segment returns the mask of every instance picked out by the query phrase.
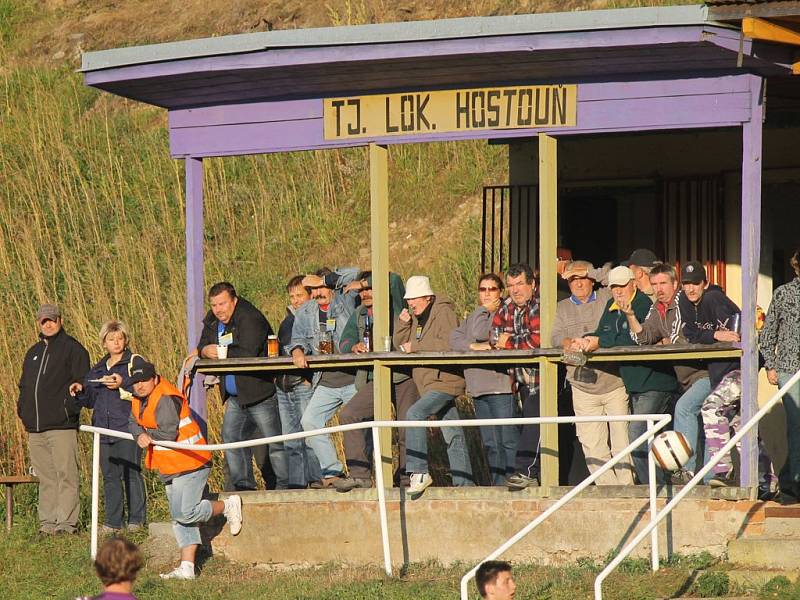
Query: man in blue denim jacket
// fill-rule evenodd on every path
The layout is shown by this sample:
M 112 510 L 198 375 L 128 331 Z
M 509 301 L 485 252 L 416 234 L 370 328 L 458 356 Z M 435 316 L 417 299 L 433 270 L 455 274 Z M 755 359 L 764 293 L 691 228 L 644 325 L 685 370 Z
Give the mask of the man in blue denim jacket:
M 357 279 L 360 270 L 356 268 L 342 268 L 335 271 L 325 268 L 303 278 L 303 285 L 312 289 L 312 297 L 316 302 L 306 302 L 296 311 L 290 344 L 286 349 L 298 368 L 308 368 L 307 354 L 338 353 L 341 336 L 349 319 L 355 308 L 361 284 Z M 323 428 L 339 408 L 350 400 L 356 391 L 354 370 L 323 370 L 313 375 L 314 393 L 300 421 L 304 431 Z M 308 438 L 307 443 L 318 458 L 322 472 L 322 480 L 311 483 L 311 487 L 329 487 L 343 475 L 343 467 L 327 434 Z M 329 341 L 332 347 L 327 349 L 324 342 Z

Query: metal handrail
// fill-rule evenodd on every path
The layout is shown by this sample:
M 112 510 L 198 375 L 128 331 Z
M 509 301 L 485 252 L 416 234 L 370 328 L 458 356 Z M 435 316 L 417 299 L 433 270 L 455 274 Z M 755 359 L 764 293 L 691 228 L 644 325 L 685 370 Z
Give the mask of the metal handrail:
M 669 415 L 647 414 L 635 415 L 573 417 L 539 417 L 492 419 L 468 419 L 433 421 L 373 421 L 341 425 L 313 430 L 230 443 L 201 445 L 162 441 L 154 441 L 154 445 L 176 449 L 216 451 L 251 447 L 333 433 L 356 430 L 371 429 L 373 440 L 373 460 L 376 467 L 376 485 L 379 507 L 385 572 L 391 577 L 392 568 L 388 534 L 388 524 L 383 476 L 380 466 L 382 457 L 378 430 L 382 428 L 421 428 L 470 427 L 492 425 L 555 424 L 602 422 L 648 422 L 648 429 L 620 454 L 583 482 L 592 481 L 647 439 L 672 420 Z M 90 552 L 92 560 L 96 557 L 98 540 L 99 492 L 99 455 L 101 435 L 131 440 L 135 439 L 131 434 L 82 424 L 79 430 L 93 434 L 92 487 L 91 532 Z M 651 519 L 655 518 L 656 499 L 655 472 L 654 464 L 650 457 L 650 497 Z M 654 553 L 654 564 L 657 565 L 658 555 Z M 652 536 L 657 540 L 657 531 Z M 559 500 L 560 505 L 566 503 Z M 548 515 L 555 511 L 549 510 Z
M 501 545 L 463 576 L 460 583 L 460 594 L 461 600 L 469 600 L 468 583 L 475 575 L 480 565 L 487 561 L 493 560 L 505 552 L 527 535 L 553 514 L 569 502 L 639 446 L 647 440 L 651 443 L 655 433 L 667 425 L 671 420 L 670 415 L 647 415 L 648 429 L 588 477 L 576 486 L 549 508 Z M 651 452 L 648 453 L 650 512 L 651 523 L 656 522 L 657 516 L 656 496 L 655 465 Z M 653 571 L 659 570 L 658 545 L 657 529 L 652 529 L 652 547 L 651 558 Z M 629 415 L 635 417 L 640 415 Z
M 595 600 L 602 600 L 602 583 L 608 576 L 635 548 L 651 531 L 655 531 L 659 522 L 666 518 L 687 494 L 702 481 L 704 477 L 726 454 L 730 452 L 741 439 L 775 406 L 795 383 L 800 382 L 800 369 L 776 393 L 745 425 L 716 453 L 712 456 L 707 464 L 697 472 L 694 476 L 657 515 L 655 519 L 639 532 L 598 575 L 595 581 L 594 588 Z

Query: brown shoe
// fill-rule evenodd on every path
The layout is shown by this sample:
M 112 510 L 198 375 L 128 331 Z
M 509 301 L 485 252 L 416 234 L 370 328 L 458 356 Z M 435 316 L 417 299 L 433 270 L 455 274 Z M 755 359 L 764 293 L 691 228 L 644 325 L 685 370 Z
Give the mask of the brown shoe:
M 324 477 L 320 480 L 311 482 L 309 485 L 309 488 L 314 489 L 323 489 L 330 488 L 334 487 L 335 482 L 343 478 L 343 477 L 339 475 L 334 475 L 336 476 Z

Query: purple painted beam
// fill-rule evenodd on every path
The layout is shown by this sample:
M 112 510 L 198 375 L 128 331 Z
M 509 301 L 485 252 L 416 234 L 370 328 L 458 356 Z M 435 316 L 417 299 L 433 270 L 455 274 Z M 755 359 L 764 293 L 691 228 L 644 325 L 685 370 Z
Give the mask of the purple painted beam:
M 587 133 L 728 126 L 745 122 L 750 118 L 749 79 L 744 75 L 710 78 L 700 78 L 671 81 L 649 81 L 580 84 L 578 89 L 577 128 L 469 131 L 423 135 L 374 137 L 355 140 L 324 140 L 322 123 L 322 100 L 258 103 L 245 105 L 176 111 L 170 117 L 170 148 L 173 156 L 216 156 L 358 146 L 372 142 L 387 144 L 473 139 L 528 137 L 544 131 L 557 135 L 570 135 Z M 275 114 L 287 119 L 293 110 L 297 116 L 288 120 L 272 120 Z M 206 122 L 212 126 L 191 126 Z
M 763 80 L 756 76 L 748 76 L 751 80 L 751 120 L 743 125 L 741 242 L 742 292 L 742 315 L 741 322 L 743 354 L 741 359 L 742 379 L 742 389 L 741 410 L 743 423 L 749 421 L 758 409 L 758 351 L 755 324 L 758 278 L 760 263 L 761 225 L 762 129 L 763 105 Z M 757 426 L 742 441 L 741 486 L 754 487 L 758 485 Z
M 187 348 L 189 353 L 196 349 L 202 328 L 202 321 L 204 314 L 205 292 L 203 258 L 204 226 L 203 211 L 203 158 L 187 157 L 185 161 L 185 210 L 186 226 L 185 231 L 186 253 L 186 291 L 187 313 Z M 198 375 L 195 379 L 191 401 L 191 408 L 202 421 L 204 430 L 207 419 L 206 395 L 202 383 L 203 376 Z

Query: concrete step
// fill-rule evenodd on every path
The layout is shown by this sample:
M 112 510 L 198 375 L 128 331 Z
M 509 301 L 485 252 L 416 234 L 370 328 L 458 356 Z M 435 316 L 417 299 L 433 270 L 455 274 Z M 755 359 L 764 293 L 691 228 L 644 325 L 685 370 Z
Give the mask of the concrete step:
M 738 586 L 748 589 L 758 589 L 774 578 L 780 576 L 786 577 L 791 582 L 795 582 L 798 578 L 798 572 L 794 570 L 764 569 L 735 569 L 727 571 L 730 581 Z
M 800 570 L 800 553 L 797 552 L 798 540 L 793 538 L 770 536 L 764 536 L 734 539 L 728 545 L 728 561 L 742 567 L 758 569 L 773 569 Z
M 783 506 L 770 503 L 764 510 L 765 519 L 763 532 L 765 536 L 772 537 L 789 537 L 797 539 L 800 543 L 800 506 Z

